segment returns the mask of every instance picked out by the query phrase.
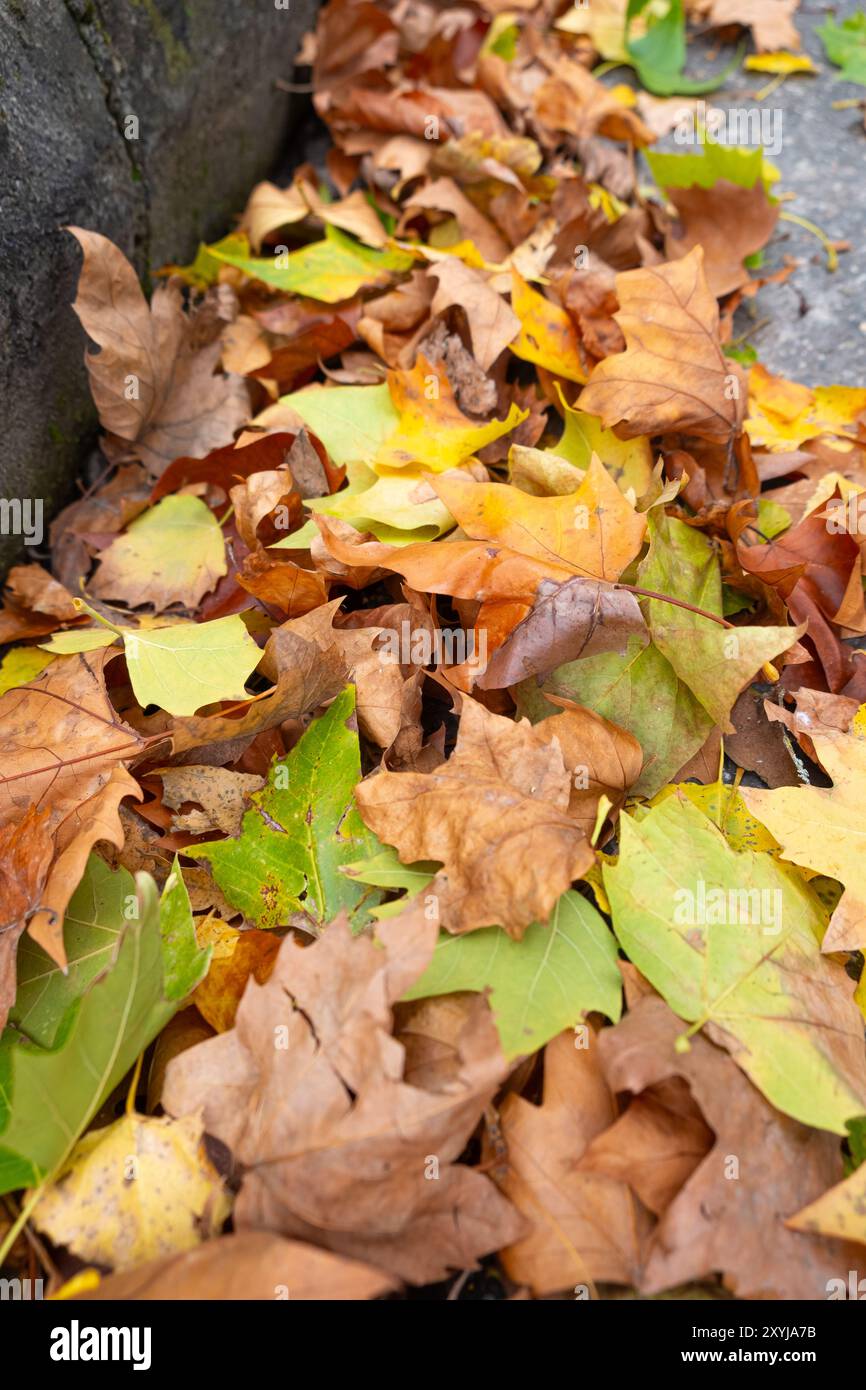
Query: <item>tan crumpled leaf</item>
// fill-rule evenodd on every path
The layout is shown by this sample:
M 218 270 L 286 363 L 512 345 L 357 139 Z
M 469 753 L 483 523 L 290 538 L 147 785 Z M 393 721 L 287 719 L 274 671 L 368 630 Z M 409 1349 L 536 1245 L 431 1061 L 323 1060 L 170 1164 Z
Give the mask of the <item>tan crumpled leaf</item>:
M 171 818 L 171 830 L 198 834 L 218 830 L 229 836 L 239 835 L 243 816 L 248 807 L 247 802 L 252 793 L 261 789 L 266 779 L 257 775 L 238 772 L 222 767 L 188 764 L 183 766 L 158 768 L 150 775 L 161 777 L 163 785 L 162 803 L 178 813 Z M 202 809 L 180 813 L 183 803 L 195 802 Z
M 681 259 L 616 275 L 616 283 L 621 308 L 615 316 L 626 338 L 626 351 L 606 358 L 596 365 L 576 404 L 578 409 L 600 416 L 605 427 L 616 427 L 623 438 L 659 434 L 674 430 L 726 442 L 742 424 L 746 402 L 745 378 L 737 364 L 724 356 L 719 341 L 719 312 L 716 300 L 708 287 L 703 268 L 703 249 L 698 245 Z
M 436 859 L 444 865 L 430 889 L 438 898 L 442 926 L 455 934 L 497 924 L 518 939 L 532 921 L 546 921 L 559 896 L 593 864 L 594 854 L 579 824 L 568 809 L 573 781 L 558 743 L 524 720 L 515 721 L 491 713 L 475 701 L 464 699 L 456 747 L 448 761 L 431 773 L 382 772 L 358 784 L 356 801 L 365 823 L 382 839 L 396 847 L 403 863 Z
M 800 37 L 791 17 L 798 7 L 800 0 L 713 0 L 709 15 L 710 23 L 719 27 L 735 24 L 750 28 L 759 52 L 776 52 L 780 50 L 798 50 L 800 46 Z
M 704 269 L 711 294 L 719 298 L 749 284 L 751 276 L 743 261 L 762 249 L 772 234 L 779 216 L 780 206 L 770 202 L 762 180 L 758 179 L 751 189 L 719 179 L 709 190 L 698 186 L 667 189 L 667 196 L 678 212 L 679 220 L 667 234 L 665 246 L 667 256 L 672 259 L 685 254 L 698 244 L 704 250 Z
M 201 1118 L 193 1115 L 180 1119 L 148 1117 L 129 1112 L 111 1125 L 90 1132 L 76 1144 L 64 1169 L 41 1197 L 35 1212 L 35 1224 L 57 1245 L 65 1245 L 82 1260 L 120 1270 L 191 1248 L 218 1232 L 231 1208 L 221 1180 L 204 1151 Z
M 13 688 L 0 697 L 0 715 L 6 740 L 3 778 L 0 782 L 0 828 L 19 822 L 32 804 L 50 812 L 46 825 L 53 838 L 53 861 L 40 895 L 41 910 L 29 919 L 29 933 L 61 966 L 66 964 L 62 932 L 64 910 L 82 874 L 88 852 L 97 839 L 108 839 L 118 847 L 124 839 L 117 812 L 120 800 L 127 795 L 141 796 L 138 786 L 122 765 L 141 750 L 142 738 L 119 717 L 108 699 L 103 672 L 108 653 L 104 649 L 57 659 L 29 685 Z
M 196 1249 L 145 1264 L 100 1281 L 96 1288 L 77 1296 L 74 1301 L 202 1301 L 289 1300 L 293 1302 L 373 1299 L 399 1288 L 397 1280 L 379 1270 L 296 1241 L 286 1240 L 263 1231 L 244 1231 L 215 1239 Z
M 99 345 L 99 353 L 85 353 L 92 394 L 103 428 L 129 445 L 155 477 L 179 456 L 202 457 L 214 448 L 227 444 L 249 415 L 249 397 L 244 379 L 216 372 L 221 352 L 219 340 L 197 348 L 191 339 L 190 323 L 183 311 L 181 290 L 172 284 L 157 287 L 148 306 L 134 270 L 120 250 L 107 237 L 75 227 L 69 228 L 85 252 L 74 308 L 88 336 Z
M 650 1220 L 623 1181 L 582 1171 L 578 1162 L 590 1143 L 616 1119 L 615 1101 L 600 1069 L 597 1034 L 588 1033 L 589 1046 L 579 1047 L 577 1033 L 566 1030 L 547 1045 L 545 1052 L 543 1101 L 538 1106 L 515 1094 L 508 1094 L 500 1110 L 500 1122 L 507 1153 L 507 1172 L 501 1180 L 502 1189 L 534 1225 L 528 1237 L 501 1252 L 502 1263 L 511 1280 L 529 1285 L 537 1297 L 582 1285 L 591 1291 L 597 1281 L 631 1285 L 637 1281 Z
M 235 1228 L 267 1229 L 310 1242 L 420 1284 L 443 1278 L 450 1270 L 473 1267 L 479 1256 L 517 1238 L 523 1221 L 486 1176 L 456 1162 L 486 1106 L 507 1072 L 488 1007 L 481 997 L 460 1037 L 460 1075 L 443 1090 L 429 1091 L 404 1081 L 404 1049 L 391 1034 L 391 1007 L 429 964 L 438 934 L 437 925 L 416 908 L 378 927 L 377 938 L 353 937 L 345 920 L 336 919 L 313 945 L 301 950 L 290 937 L 282 943 L 273 974 L 264 986 L 249 982 L 233 1030 L 183 1053 L 169 1064 L 163 1103 L 172 1114 L 189 1114 L 204 1105 L 206 1130 L 226 1143 L 245 1171 L 235 1207 Z
M 432 301 L 431 310 L 434 315 L 454 305 L 461 306 L 466 313 L 473 353 L 483 371 L 488 371 L 500 354 L 520 331 L 520 321 L 501 295 L 491 287 L 483 273 L 467 265 L 454 256 L 432 266 L 428 273 L 438 281 L 438 287 Z
M 836 1136 L 806 1127 L 770 1107 L 728 1054 L 701 1035 L 691 1037 L 688 1051 L 676 1050 L 682 1024 L 660 998 L 650 995 L 634 1003 L 622 1023 L 603 1031 L 598 1044 L 605 1076 L 612 1090 L 640 1095 L 675 1076 L 685 1079 L 717 1141 L 667 1208 L 652 1238 L 640 1287 L 651 1294 L 721 1271 L 727 1287 L 740 1299 L 827 1299 L 829 1279 L 866 1264 L 862 1250 L 845 1243 L 794 1234 L 782 1223 L 841 1176 L 841 1154 Z

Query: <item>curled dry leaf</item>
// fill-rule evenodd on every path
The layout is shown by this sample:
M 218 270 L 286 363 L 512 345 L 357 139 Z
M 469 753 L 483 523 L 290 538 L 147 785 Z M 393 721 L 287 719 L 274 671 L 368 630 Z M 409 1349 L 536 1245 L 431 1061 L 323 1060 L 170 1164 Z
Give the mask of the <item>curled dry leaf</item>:
M 92 392 L 104 428 L 132 448 L 155 478 L 179 455 L 201 456 L 226 443 L 249 416 L 249 399 L 243 379 L 217 373 L 220 351 L 219 340 L 197 349 L 192 340 L 191 326 L 183 311 L 181 293 L 174 285 L 157 287 L 149 307 L 134 271 L 124 255 L 107 237 L 77 228 L 69 228 L 83 249 L 84 259 L 74 308 L 86 332 L 99 345 L 99 352 L 85 354 Z
M 267 984 L 248 984 L 233 1030 L 184 1053 L 169 1064 L 164 1101 L 171 1114 L 189 1114 L 203 1104 L 206 1130 L 226 1143 L 245 1171 L 235 1207 L 236 1229 L 264 1229 L 295 1237 L 417 1283 L 445 1277 L 449 1270 L 472 1267 L 480 1255 L 518 1237 L 524 1227 L 520 1217 L 483 1174 L 455 1162 L 506 1071 L 487 1004 L 481 999 L 459 1038 L 460 1072 L 444 1091 L 429 1091 L 404 1081 L 404 1049 L 391 1034 L 391 1007 L 428 964 L 439 931 L 419 909 L 379 926 L 376 939 L 351 936 L 346 922 L 337 919 L 314 945 L 302 950 L 286 939 Z M 437 1154 L 439 1181 L 425 1181 L 425 1160 Z

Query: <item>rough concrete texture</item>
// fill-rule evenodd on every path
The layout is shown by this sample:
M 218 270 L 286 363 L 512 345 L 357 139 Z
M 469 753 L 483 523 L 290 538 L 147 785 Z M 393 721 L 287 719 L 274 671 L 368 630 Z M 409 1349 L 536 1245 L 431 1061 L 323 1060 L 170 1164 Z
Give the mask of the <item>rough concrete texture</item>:
M 46 522 L 70 491 L 86 440 L 96 427 L 83 363 L 84 337 L 71 309 L 80 255 L 61 227 L 70 222 L 107 234 L 123 248 L 144 278 L 166 261 L 191 257 L 198 240 L 222 234 L 242 208 L 252 182 L 266 174 L 284 149 L 288 122 L 298 104 L 274 85 L 278 79 L 291 80 L 296 46 L 313 21 L 317 0 L 291 0 L 290 9 L 277 8 L 273 0 L 38 0 L 0 0 L 0 405 L 3 421 L 0 498 L 42 498 Z M 0 535 L 0 573 L 19 550 L 21 538 Z
M 763 108 L 781 113 L 781 150 L 768 156 L 783 175 L 773 191 L 797 195 L 782 207 L 817 224 L 834 241 L 849 241 L 851 250 L 839 256 L 838 270 L 828 274 L 826 253 L 814 235 L 790 223 L 780 222 L 765 255 L 765 270 L 781 268 L 786 253 L 802 263 L 784 285 L 767 285 L 736 317 L 737 334 L 756 329 L 749 338 L 767 369 L 810 385 L 839 383 L 854 386 L 866 386 L 866 138 L 862 109 L 833 110 L 833 101 L 866 98 L 866 87 L 839 80 L 839 69 L 830 64 L 815 30 L 833 13 L 839 23 L 863 6 L 843 0 L 833 6 L 803 3 L 793 17 L 805 51 L 820 69 L 818 76 L 794 75 L 760 103 L 754 97 L 773 80 L 771 75 L 740 70 L 731 76 L 721 90 L 704 98 L 709 106 L 724 108 Z M 700 78 L 718 69 L 733 50 L 713 45 L 719 56 L 709 64 L 707 45 L 691 45 L 687 72 Z M 669 136 L 657 148 L 682 150 Z

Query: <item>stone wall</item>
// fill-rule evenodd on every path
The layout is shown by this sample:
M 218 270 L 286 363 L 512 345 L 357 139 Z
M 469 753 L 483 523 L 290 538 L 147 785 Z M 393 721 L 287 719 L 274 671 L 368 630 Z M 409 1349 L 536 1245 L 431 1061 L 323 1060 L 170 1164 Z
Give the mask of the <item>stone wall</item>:
M 0 0 L 0 410 L 0 498 L 42 498 L 46 520 L 70 494 L 84 447 L 96 428 L 83 362 L 84 338 L 71 308 L 80 253 L 61 227 L 69 222 L 107 234 L 123 248 L 145 279 L 163 263 L 191 258 L 199 239 L 212 239 L 229 229 L 253 182 L 265 175 L 285 152 L 287 130 L 303 104 L 277 88 L 277 79 L 291 80 L 295 53 L 305 30 L 312 25 L 317 0 L 290 0 L 288 10 L 269 0 Z M 0 534 L 0 573 L 21 548 L 21 538 Z

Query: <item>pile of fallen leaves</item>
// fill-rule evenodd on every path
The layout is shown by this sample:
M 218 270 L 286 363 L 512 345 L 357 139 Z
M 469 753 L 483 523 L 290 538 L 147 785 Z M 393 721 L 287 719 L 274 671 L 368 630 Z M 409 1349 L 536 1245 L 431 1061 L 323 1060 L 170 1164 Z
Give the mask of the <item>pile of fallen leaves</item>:
M 850 639 L 865 635 L 866 388 L 808 387 L 775 377 L 733 343 L 733 311 L 762 285 L 761 254 L 781 214 L 775 172 L 761 153 L 699 138 L 682 153 L 652 154 L 656 134 L 683 116 L 683 10 L 610 0 L 581 5 L 330 1 L 308 46 L 317 108 L 333 135 L 324 173 L 303 165 L 290 187 L 256 186 L 237 230 L 167 274 L 148 302 L 122 253 L 97 232 L 71 228 L 84 253 L 75 309 L 91 345 L 86 360 L 103 431 L 99 476 L 52 525 L 50 563 L 13 567 L 0 620 L 0 1014 L 0 1264 L 87 1297 L 367 1298 L 444 1281 L 454 1297 L 481 1259 L 498 1296 L 597 1296 L 598 1288 L 771 1298 L 841 1298 L 866 1268 L 866 1049 L 864 1043 L 866 660 Z M 753 16 L 757 49 L 796 46 L 789 0 L 690 6 L 725 33 Z M 632 63 L 642 90 L 591 75 L 600 60 Z

